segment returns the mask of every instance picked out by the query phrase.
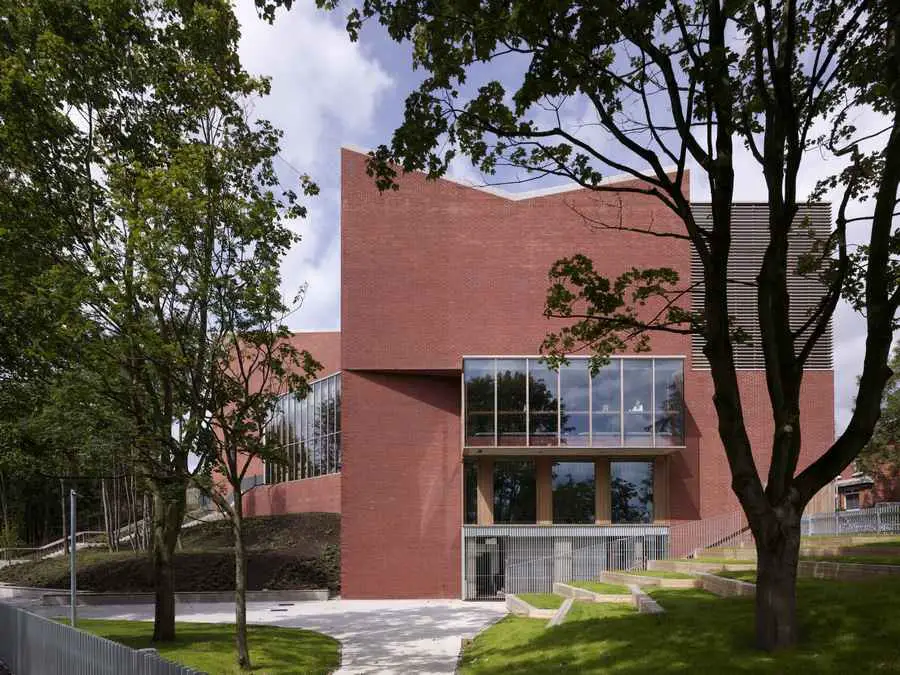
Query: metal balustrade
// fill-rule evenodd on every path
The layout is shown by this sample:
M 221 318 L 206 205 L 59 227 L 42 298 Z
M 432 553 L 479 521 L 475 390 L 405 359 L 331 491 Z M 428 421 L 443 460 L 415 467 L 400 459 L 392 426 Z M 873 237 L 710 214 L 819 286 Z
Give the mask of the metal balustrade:
M 70 541 L 69 537 L 59 539 L 40 547 L 22 547 L 0 548 L 0 561 L 31 561 L 64 555 L 67 550 Z M 82 531 L 75 534 L 77 548 L 102 547 L 106 546 L 106 533 L 102 531 Z
M 164 660 L 152 650 L 139 651 L 97 636 L 92 635 L 12 606 L 0 603 L 0 659 L 14 675 L 204 675 L 202 672 Z
M 900 533 L 900 503 L 881 503 L 871 508 L 818 514 L 804 517 L 801 524 L 801 533 L 805 536 L 860 534 L 879 534 Z

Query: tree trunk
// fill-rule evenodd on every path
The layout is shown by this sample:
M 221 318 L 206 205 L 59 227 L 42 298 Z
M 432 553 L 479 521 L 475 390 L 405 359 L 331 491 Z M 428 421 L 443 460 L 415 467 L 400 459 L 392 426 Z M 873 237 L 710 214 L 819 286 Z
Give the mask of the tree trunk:
M 768 651 L 773 651 L 793 646 L 797 643 L 796 584 L 800 542 L 800 514 L 792 511 L 790 515 L 780 517 L 776 526 L 767 536 L 757 537 L 756 636 L 758 648 Z
M 235 566 L 235 610 L 236 644 L 238 659 L 238 666 L 245 671 L 251 669 L 247 637 L 246 599 L 247 581 L 247 563 L 243 532 L 243 523 L 242 502 L 240 490 L 236 490 L 232 516 L 232 522 L 234 534 Z
M 152 533 L 152 555 L 154 577 L 155 607 L 153 641 L 158 642 L 174 641 L 175 637 L 175 596 L 173 559 L 177 540 L 183 521 L 185 510 L 185 484 L 181 481 L 176 479 L 163 482 L 150 481 L 153 500 Z

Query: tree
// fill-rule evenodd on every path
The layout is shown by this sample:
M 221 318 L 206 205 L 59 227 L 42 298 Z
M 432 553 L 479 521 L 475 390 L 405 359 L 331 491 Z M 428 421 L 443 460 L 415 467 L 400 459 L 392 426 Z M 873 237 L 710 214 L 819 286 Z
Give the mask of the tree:
M 879 479 L 892 479 L 900 473 L 900 378 L 900 344 L 894 350 L 889 366 L 893 372 L 884 390 L 881 405 L 881 416 L 876 425 L 872 438 L 859 455 L 858 465 L 861 470 Z
M 689 289 L 671 268 L 632 270 L 614 279 L 607 278 L 583 255 L 556 264 L 545 312 L 569 324 L 548 337 L 543 351 L 558 358 L 578 344 L 591 347 L 599 360 L 633 342 L 644 348 L 652 332 L 702 335 L 711 371 L 719 431 L 732 474 L 732 485 L 754 533 L 758 554 L 757 645 L 771 651 L 797 641 L 796 578 L 802 511 L 812 496 L 856 456 L 872 434 L 889 370 L 886 365 L 900 297 L 897 280 L 899 238 L 894 223 L 900 167 L 900 6 L 888 0 L 693 0 L 627 0 L 611 3 L 543 2 L 524 0 L 472 3 L 455 0 L 365 0 L 347 13 L 350 37 L 356 40 L 366 21 L 377 20 L 395 41 L 412 44 L 413 65 L 426 73 L 406 102 L 405 115 L 390 144 L 379 146 L 370 156 L 369 171 L 381 189 L 397 188 L 398 171 L 422 170 L 432 178 L 443 175 L 458 152 L 468 156 L 485 175 L 499 171 L 512 180 L 558 175 L 592 191 L 634 192 L 655 197 L 684 224 L 680 232 L 662 232 L 621 224 L 613 228 L 687 241 L 699 257 L 704 285 L 703 312 L 695 316 L 682 302 Z M 769 474 L 761 478 L 754 463 L 736 374 L 728 297 L 736 146 L 745 146 L 766 184 L 769 224 L 759 235 L 767 242 L 756 284 L 757 306 L 774 427 Z M 800 447 L 800 388 L 807 357 L 826 329 L 842 294 L 866 315 L 866 351 L 855 411 L 846 431 L 811 466 L 797 472 Z M 799 205 L 831 188 L 840 191 L 834 232 L 804 264 L 803 273 L 819 275 L 827 287 L 822 299 L 800 328 L 791 328 L 786 274 L 790 239 Z M 801 195 L 800 170 L 823 155 L 840 158 L 846 167 L 828 178 L 814 195 Z M 712 223 L 700 222 L 682 188 L 689 168 L 709 184 Z M 872 133 L 857 130 L 853 122 L 863 111 L 873 112 L 883 125 Z M 848 248 L 848 229 L 870 226 L 865 247 Z M 601 176 L 609 171 L 633 176 L 631 185 L 602 185 Z M 289 1 L 256 0 L 267 18 Z M 863 202 L 864 216 L 848 216 L 850 201 Z M 318 0 L 319 7 L 335 9 L 337 0 Z
M 271 431 L 279 423 L 277 405 L 281 397 L 288 395 L 303 399 L 309 390 L 309 382 L 321 367 L 306 350 L 297 350 L 288 340 L 289 332 L 279 319 L 282 307 L 276 276 L 265 283 L 239 288 L 222 288 L 216 306 L 219 319 L 211 344 L 214 398 L 210 410 L 212 434 L 197 482 L 200 488 L 212 498 L 217 507 L 231 522 L 234 537 L 235 571 L 236 640 L 239 668 L 251 669 L 247 637 L 246 609 L 247 557 L 243 532 L 243 508 L 244 478 L 255 459 L 276 463 L 286 463 L 286 450 Z M 256 296 L 255 302 L 250 303 L 234 297 L 234 293 Z
M 26 378 L 32 361 L 51 372 L 74 363 L 89 372 L 99 394 L 128 420 L 137 467 L 152 497 L 152 551 L 155 591 L 154 640 L 172 640 L 175 634 L 173 556 L 185 509 L 185 491 L 191 479 L 190 455 L 206 451 L 212 431 L 209 412 L 216 395 L 210 337 L 217 329 L 216 301 L 225 289 L 277 286 L 278 263 L 296 238 L 284 220 L 305 214 L 292 190 L 282 191 L 273 163 L 279 151 L 280 131 L 250 115 L 251 100 L 268 92 L 268 81 L 249 76 L 238 59 L 239 24 L 227 0 L 149 0 L 56 2 L 35 0 L 29 3 L 8 3 L 0 32 L 4 61 L 0 98 L 3 147 L 0 162 L 1 255 L 20 283 L 0 283 L 0 309 L 21 313 L 26 330 L 0 329 L 0 349 L 11 378 Z M 235 293 L 237 313 L 257 311 L 253 293 Z

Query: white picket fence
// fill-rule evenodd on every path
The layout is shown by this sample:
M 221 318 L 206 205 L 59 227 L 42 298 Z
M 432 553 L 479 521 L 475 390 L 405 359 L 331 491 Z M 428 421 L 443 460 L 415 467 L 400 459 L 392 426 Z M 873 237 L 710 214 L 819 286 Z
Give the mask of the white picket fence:
M 0 660 L 15 675 L 205 675 L 199 671 L 164 660 L 153 650 L 139 651 L 115 642 L 74 629 L 64 624 L 49 620 L 13 606 L 0 603 Z
M 900 533 L 900 503 L 881 503 L 871 508 L 818 514 L 803 517 L 801 527 L 803 536 L 862 534 L 881 534 Z

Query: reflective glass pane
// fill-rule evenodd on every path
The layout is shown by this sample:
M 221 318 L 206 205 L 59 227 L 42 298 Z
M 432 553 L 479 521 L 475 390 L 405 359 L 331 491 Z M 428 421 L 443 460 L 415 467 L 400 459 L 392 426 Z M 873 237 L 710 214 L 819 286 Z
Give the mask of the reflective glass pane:
M 335 379 L 335 427 L 336 431 L 340 431 L 341 427 L 341 376 L 337 375 Z
M 328 394 L 327 398 L 328 412 L 328 426 L 327 433 L 331 434 L 335 432 L 335 392 L 336 378 L 333 377 L 328 379 Z
M 494 404 L 495 400 L 494 381 L 494 359 L 467 359 L 464 363 L 464 374 L 466 407 L 465 416 L 466 434 L 465 445 L 470 446 L 494 446 Z
M 336 467 L 336 471 L 340 471 L 342 467 L 341 439 L 341 434 L 336 434 L 334 440 L 335 447 Z
M 621 385 L 620 360 L 614 359 L 602 367 L 591 379 L 592 415 L 592 446 L 597 447 L 621 447 Z
M 595 520 L 596 488 L 595 479 L 595 462 L 555 462 L 552 467 L 553 523 L 593 524 Z
M 623 366 L 624 422 L 625 446 L 650 447 L 652 443 L 651 424 L 652 413 L 651 409 L 652 393 L 652 359 L 623 359 Z
M 623 461 L 612 461 L 610 465 L 611 486 L 611 514 L 613 523 L 651 523 L 653 519 L 653 462 Z
M 494 492 L 494 522 L 499 523 L 509 523 L 532 524 L 536 523 L 536 491 L 535 466 L 533 461 L 508 461 L 504 460 L 495 462 L 493 482 Z
M 654 424 L 656 439 L 656 446 L 684 446 L 684 400 L 683 385 L 684 381 L 683 360 L 679 359 L 656 359 L 654 375 L 655 399 Z
M 473 461 L 464 461 L 464 524 L 477 524 L 477 464 Z
M 497 420 L 498 444 L 502 446 L 513 446 L 522 447 L 526 446 L 526 359 L 497 359 Z
M 567 364 L 561 366 L 559 371 L 560 385 L 560 445 L 586 447 L 590 445 L 589 420 L 590 377 L 587 359 L 573 359 Z
M 528 366 L 529 376 L 528 380 L 529 426 L 529 446 L 558 446 L 558 399 L 557 372 L 551 369 L 544 363 L 536 359 L 528 359 Z

